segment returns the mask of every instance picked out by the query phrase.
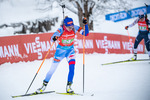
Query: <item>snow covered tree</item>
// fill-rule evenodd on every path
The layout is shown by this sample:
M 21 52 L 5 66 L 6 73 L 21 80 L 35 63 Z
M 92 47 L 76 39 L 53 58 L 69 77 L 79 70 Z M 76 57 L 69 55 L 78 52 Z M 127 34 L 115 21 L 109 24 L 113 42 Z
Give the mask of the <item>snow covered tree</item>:
M 52 7 L 52 3 L 56 1 L 59 5 L 65 5 L 65 8 L 78 15 L 79 22 L 80 26 L 83 26 L 82 20 L 84 16 L 85 17 L 88 19 L 89 29 L 92 30 L 93 30 L 93 19 L 100 15 L 103 15 L 111 11 L 111 12 L 118 11 L 125 10 L 129 9 L 131 5 L 126 1 L 128 0 L 42 0 L 45 5 L 48 5 L 46 6 L 45 6 L 43 10 L 46 9 L 46 10 L 50 8 L 48 7 Z M 40 1 L 41 3 L 41 0 Z

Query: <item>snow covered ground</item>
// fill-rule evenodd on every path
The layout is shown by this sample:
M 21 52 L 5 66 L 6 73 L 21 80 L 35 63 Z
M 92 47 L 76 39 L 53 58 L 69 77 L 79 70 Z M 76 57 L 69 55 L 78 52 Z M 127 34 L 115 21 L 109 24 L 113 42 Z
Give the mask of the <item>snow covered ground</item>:
M 25 94 L 26 91 L 33 78 L 39 67 L 42 61 L 24 62 L 15 63 L 11 64 L 10 63 L 6 63 L 0 66 L 0 90 L 1 88 L 0 95 L 0 100 L 63 100 L 118 100 L 150 100 L 150 64 L 148 61 L 136 62 L 125 63 L 110 65 L 102 66 L 101 64 L 114 61 L 123 60 L 130 58 L 133 55 L 129 54 L 108 54 L 110 55 L 104 54 L 89 54 L 85 56 L 85 94 L 95 93 L 94 94 L 94 96 L 87 96 L 89 95 L 81 96 L 70 96 L 54 94 L 49 94 L 33 96 L 29 97 L 17 98 L 11 98 L 12 95 Z M 65 89 L 67 80 L 68 70 L 68 66 L 66 60 L 64 59 L 60 64 L 53 76 L 46 89 L 46 91 L 50 90 L 54 90 L 58 92 L 65 92 Z M 82 54 L 78 54 L 76 60 L 76 64 L 74 80 L 73 88 L 75 92 L 80 93 L 82 93 L 82 89 L 83 79 L 82 80 L 83 71 Z M 42 82 L 45 76 L 51 65 L 52 59 L 53 58 L 45 60 L 45 61 L 43 65 L 34 82 L 29 91 L 29 93 L 33 92 L 42 85 Z M 138 58 L 148 58 L 148 54 L 140 54 L 139 53 Z

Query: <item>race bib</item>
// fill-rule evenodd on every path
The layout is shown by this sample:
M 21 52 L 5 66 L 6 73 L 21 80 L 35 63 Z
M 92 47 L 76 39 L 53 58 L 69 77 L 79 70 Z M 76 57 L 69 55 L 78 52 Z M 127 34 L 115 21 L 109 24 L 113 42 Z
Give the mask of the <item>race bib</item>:
M 147 30 L 146 26 L 139 26 L 139 30 L 143 30 L 141 31 Z
M 62 38 L 62 43 L 65 44 L 70 44 L 75 40 L 73 39 L 63 40 Z

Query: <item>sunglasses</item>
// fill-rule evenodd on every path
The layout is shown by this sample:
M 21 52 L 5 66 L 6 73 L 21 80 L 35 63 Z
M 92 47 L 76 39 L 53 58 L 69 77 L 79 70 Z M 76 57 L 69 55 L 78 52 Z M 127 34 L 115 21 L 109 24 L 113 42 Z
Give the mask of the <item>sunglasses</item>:
M 139 15 L 140 20 L 141 19 L 144 18 L 144 15 Z
M 70 29 L 73 29 L 73 26 L 69 26 L 66 28 Z

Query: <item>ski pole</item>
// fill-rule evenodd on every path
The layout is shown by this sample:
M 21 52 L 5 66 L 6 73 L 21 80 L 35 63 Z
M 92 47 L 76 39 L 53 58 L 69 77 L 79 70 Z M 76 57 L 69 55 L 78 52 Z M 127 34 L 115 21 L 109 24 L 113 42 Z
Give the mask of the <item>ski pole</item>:
M 85 32 L 83 35 L 83 94 L 84 92 L 84 88 L 85 76 Z M 83 28 L 85 31 L 85 26 Z
M 54 43 L 55 42 L 53 42 L 48 51 L 41 64 L 39 68 L 34 77 L 27 90 L 25 94 L 27 94 L 27 93 L 29 90 L 31 86 L 37 75 L 43 64 L 51 49 Z
M 130 38 L 129 31 L 127 30 L 129 41 L 132 48 L 132 42 Z
M 146 14 L 147 16 L 148 5 L 145 3 L 144 3 L 146 7 Z
M 145 17 L 147 20 L 147 16 L 148 6 L 146 3 L 144 3 L 146 7 L 146 13 Z
M 84 92 L 84 80 L 85 70 L 84 72 L 85 68 L 85 36 L 83 34 L 83 94 Z
M 64 19 L 64 11 L 65 5 L 63 4 L 61 5 L 59 6 L 61 6 L 63 11 L 62 10 L 63 14 L 63 21 Z

